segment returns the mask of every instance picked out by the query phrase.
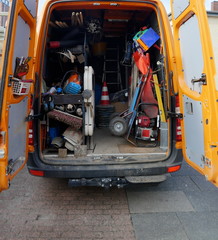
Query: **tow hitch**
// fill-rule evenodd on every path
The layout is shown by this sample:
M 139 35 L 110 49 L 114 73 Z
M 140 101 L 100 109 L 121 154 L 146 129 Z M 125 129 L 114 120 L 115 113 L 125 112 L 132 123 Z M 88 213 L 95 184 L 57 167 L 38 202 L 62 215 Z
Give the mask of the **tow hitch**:
M 80 179 L 69 179 L 68 184 L 68 186 L 72 187 L 87 186 L 93 186 L 102 187 L 107 189 L 111 187 L 116 187 L 121 188 L 128 184 L 128 181 L 124 178 L 96 178 L 88 179 L 82 178 Z

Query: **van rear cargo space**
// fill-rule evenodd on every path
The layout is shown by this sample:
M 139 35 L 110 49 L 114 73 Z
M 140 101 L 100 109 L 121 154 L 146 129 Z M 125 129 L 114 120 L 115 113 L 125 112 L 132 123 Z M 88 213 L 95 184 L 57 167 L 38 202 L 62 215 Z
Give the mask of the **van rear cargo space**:
M 55 8 L 51 11 L 48 22 L 42 67 L 42 80 L 40 88 L 40 110 L 43 116 L 40 120 L 39 135 L 42 160 L 52 164 L 111 164 L 133 162 L 151 162 L 165 160 L 169 153 L 169 123 L 166 119 L 165 113 L 169 107 L 168 85 L 165 81 L 165 73 L 162 41 L 156 14 L 152 7 L 130 10 L 129 8 L 123 9 L 84 9 L 74 9 L 72 4 L 67 7 Z

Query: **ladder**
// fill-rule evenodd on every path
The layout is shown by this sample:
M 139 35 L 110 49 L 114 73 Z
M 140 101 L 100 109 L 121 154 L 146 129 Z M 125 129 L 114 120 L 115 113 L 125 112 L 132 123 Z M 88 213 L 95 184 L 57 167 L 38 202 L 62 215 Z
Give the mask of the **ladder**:
M 104 57 L 103 74 L 102 78 L 102 82 L 106 81 L 107 85 L 109 88 L 111 93 L 119 91 L 123 89 L 122 82 L 121 78 L 120 65 L 119 48 L 117 44 L 116 46 L 113 46 L 107 47 Z

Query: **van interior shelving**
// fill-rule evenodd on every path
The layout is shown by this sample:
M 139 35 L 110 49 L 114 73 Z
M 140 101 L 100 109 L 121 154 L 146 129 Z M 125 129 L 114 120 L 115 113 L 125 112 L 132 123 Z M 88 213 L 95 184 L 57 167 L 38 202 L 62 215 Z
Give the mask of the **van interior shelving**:
M 151 6 L 132 10 L 128 9 L 120 9 L 111 11 L 110 9 L 75 9 L 71 7 L 55 8 L 50 12 L 43 55 L 42 70 L 41 74 L 43 81 L 39 88 L 41 98 L 40 107 L 43 116 L 39 121 L 40 152 L 43 161 L 56 164 L 91 164 L 109 162 L 114 163 L 118 162 L 145 161 L 158 161 L 166 159 L 170 151 L 169 140 L 170 134 L 168 130 L 170 121 L 163 122 L 160 116 L 159 103 L 153 77 L 156 74 L 163 104 L 163 112 L 169 108 L 168 86 L 165 82 L 164 63 L 162 38 L 155 10 Z M 143 105 L 143 98 L 140 97 L 136 107 L 136 117 L 133 122 L 130 133 L 131 137 L 135 141 L 129 141 L 125 136 L 115 136 L 111 133 L 109 125 L 111 114 L 115 112 L 119 113 L 129 109 L 134 99 L 134 94 L 142 75 L 133 57 L 134 50 L 144 55 L 149 54 L 149 66 L 151 76 L 148 80 L 150 90 L 149 94 L 144 90 L 145 97 L 150 94 L 156 101 L 155 105 L 158 111 L 155 117 L 149 117 L 147 113 L 153 104 Z M 134 36 L 141 31 L 145 33 L 147 29 L 152 29 L 160 38 L 145 51 L 134 43 Z M 103 82 L 106 82 L 110 103 L 102 106 L 101 101 Z M 87 117 L 93 118 L 93 129 L 90 130 L 90 121 L 86 132 Z M 122 118 L 128 123 L 132 113 Z M 140 125 L 140 121 L 145 121 L 144 125 Z M 76 121 L 72 126 L 69 121 Z M 92 95 L 92 99 L 89 103 L 90 95 Z M 113 156 L 108 160 L 107 156 Z

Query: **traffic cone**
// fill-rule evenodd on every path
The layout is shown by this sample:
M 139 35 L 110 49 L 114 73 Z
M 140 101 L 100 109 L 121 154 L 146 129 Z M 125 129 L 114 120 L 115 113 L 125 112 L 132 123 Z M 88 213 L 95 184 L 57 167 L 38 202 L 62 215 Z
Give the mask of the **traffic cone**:
M 100 105 L 109 105 L 110 104 L 108 90 L 107 85 L 105 80 L 103 83 L 102 93 L 101 98 Z

